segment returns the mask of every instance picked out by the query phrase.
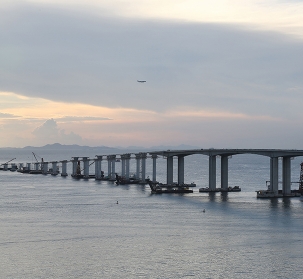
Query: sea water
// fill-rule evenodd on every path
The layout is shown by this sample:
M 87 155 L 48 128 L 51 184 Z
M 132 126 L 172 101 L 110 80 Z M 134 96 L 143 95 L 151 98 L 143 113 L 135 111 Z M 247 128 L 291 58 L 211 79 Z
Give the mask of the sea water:
M 67 177 L 44 175 L 32 175 L 0 170 L 0 279 L 45 278 L 234 278 L 302 278 L 303 246 L 303 202 L 298 198 L 282 198 L 269 200 L 257 199 L 254 191 L 266 188 L 265 182 L 269 179 L 269 158 L 260 156 L 246 155 L 233 156 L 229 161 L 229 186 L 239 185 L 243 192 L 217 193 L 211 194 L 198 192 L 198 188 L 208 186 L 208 156 L 194 155 L 185 158 L 185 183 L 195 182 L 197 187 L 192 194 L 151 194 L 148 185 L 116 185 L 112 182 L 90 180 L 77 180 Z M 157 161 L 157 180 L 165 182 L 166 170 L 166 160 L 160 157 Z M 300 173 L 300 157 L 292 160 L 292 182 L 298 181 Z M 147 158 L 147 175 L 152 176 L 152 160 Z M 50 160 L 61 159 L 64 154 L 52 154 Z M 135 160 L 131 160 L 131 172 L 136 172 Z M 121 169 L 120 163 L 116 163 L 117 172 Z M 218 184 L 220 180 L 220 172 L 218 163 Z M 107 164 L 103 161 L 103 167 L 106 173 Z M 292 188 L 297 188 L 299 184 L 292 184 Z M 21 161 L 26 162 L 26 158 L 21 156 Z M 73 155 L 66 154 L 65 160 Z M 92 165 L 90 172 L 95 172 Z

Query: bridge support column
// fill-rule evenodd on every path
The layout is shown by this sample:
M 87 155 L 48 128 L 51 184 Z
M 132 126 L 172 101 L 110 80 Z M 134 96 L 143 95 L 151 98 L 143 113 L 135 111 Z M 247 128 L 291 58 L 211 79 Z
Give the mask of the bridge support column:
M 67 171 L 67 160 L 63 160 L 65 161 L 62 161 L 62 169 L 61 176 L 68 176 Z
M 141 154 L 135 154 L 136 160 L 136 176 L 138 180 L 140 177 L 140 170 L 141 158 Z
M 129 179 L 130 177 L 130 154 L 127 154 L 126 163 L 125 169 L 125 173 L 126 179 Z
M 101 168 L 102 164 L 102 160 L 103 156 L 96 156 L 97 158 L 95 160 L 95 178 L 96 180 L 100 180 L 102 177 Z
M 112 155 L 111 166 L 111 180 L 115 180 L 116 179 L 115 174 L 116 173 L 115 169 L 116 155 Z
M 26 163 L 26 167 L 28 171 L 29 170 L 30 172 L 31 168 L 31 163 Z
M 278 157 L 271 157 L 270 160 L 270 185 L 268 190 L 272 191 L 276 195 L 278 195 L 278 165 L 279 167 Z
M 34 165 L 35 170 L 39 170 L 39 167 L 40 163 L 39 162 L 35 162 Z M 42 165 L 41 168 L 42 170 Z
M 126 169 L 125 167 L 126 163 L 126 159 L 124 155 L 122 155 L 121 158 L 121 176 L 124 177 L 125 177 Z
M 155 184 L 156 180 L 156 163 L 157 155 L 152 154 L 154 155 L 152 155 L 153 165 L 153 169 L 152 182 L 154 182 Z
M 121 154 L 121 159 L 122 163 L 121 166 L 122 170 L 121 172 L 121 176 L 127 178 L 125 179 L 129 179 L 130 175 L 130 158 L 131 154 L 123 154 L 122 156 Z
M 77 174 L 78 162 L 78 158 L 80 157 L 72 157 L 72 176 L 75 176 Z
M 184 184 L 184 156 L 178 156 L 178 183 L 179 185 Z
M 110 154 L 108 157 L 107 155 L 108 165 L 108 177 L 110 180 L 112 171 L 112 166 L 111 159 L 112 161 Z
M 4 164 L 3 165 L 3 170 L 6 171 L 8 170 L 8 164 L 6 163 Z
M 291 158 L 289 157 L 283 157 L 283 165 L 282 182 L 283 187 L 282 191 L 283 195 L 289 195 L 291 192 Z
M 167 159 L 167 184 L 173 184 L 173 156 L 168 156 Z
M 141 159 L 142 173 L 141 182 L 144 183 L 145 183 L 146 177 L 146 162 L 147 154 L 145 153 L 141 153 Z
M 53 161 L 52 164 L 52 170 L 51 174 L 54 175 L 58 174 L 57 169 L 57 161 Z
M 216 155 L 210 155 L 209 158 L 209 189 L 215 191 L 216 187 Z
M 43 162 L 42 165 L 42 174 L 46 175 L 48 172 L 48 162 Z
M 84 168 L 84 172 L 83 175 L 84 173 L 84 178 L 89 178 L 89 158 L 87 157 L 82 157 L 83 161 Z
M 229 189 L 228 188 L 228 155 L 222 155 L 221 158 L 221 188 L 225 190 Z

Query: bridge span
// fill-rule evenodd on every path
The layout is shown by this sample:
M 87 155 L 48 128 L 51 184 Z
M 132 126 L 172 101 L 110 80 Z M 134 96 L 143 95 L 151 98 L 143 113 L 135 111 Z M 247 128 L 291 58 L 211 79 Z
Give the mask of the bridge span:
M 291 158 L 296 157 L 303 156 L 303 150 L 275 149 L 217 149 L 212 148 L 208 149 L 174 150 L 156 151 L 133 153 L 106 155 L 97 155 L 92 160 L 88 157 L 74 157 L 70 160 L 48 162 L 42 161 L 39 166 L 39 162 L 34 163 L 36 171 L 40 170 L 44 174 L 50 173 L 56 175 L 57 173 L 57 163 L 62 163 L 62 171 L 61 176 L 67 176 L 67 164 L 72 162 L 72 176 L 77 176 L 77 171 L 80 167 L 80 161 L 83 161 L 83 178 L 95 178 L 96 180 L 103 179 L 104 175 L 104 171 L 102 171 L 102 161 L 107 161 L 107 178 L 110 180 L 115 180 L 115 172 L 116 174 L 115 163 L 121 160 L 121 175 L 127 179 L 130 177 L 130 159 L 136 159 L 136 175 L 142 183 L 146 183 L 146 160 L 151 158 L 153 160 L 152 165 L 152 181 L 156 183 L 157 175 L 157 165 L 156 161 L 159 156 L 163 156 L 166 160 L 166 184 L 173 184 L 173 162 L 174 156 L 178 161 L 178 185 L 184 184 L 184 157 L 199 154 L 208 156 L 209 166 L 209 191 L 216 191 L 217 187 L 216 182 L 216 178 L 217 158 L 220 158 L 221 168 L 221 185 L 217 188 L 228 189 L 228 179 L 229 159 L 232 155 L 243 154 L 253 154 L 262 156 L 266 156 L 270 158 L 270 185 L 268 190 L 278 196 L 279 190 L 278 172 L 279 168 L 279 158 L 282 159 L 282 192 L 283 196 L 287 196 L 291 195 Z M 95 175 L 89 175 L 89 166 L 94 163 L 95 165 Z M 31 163 L 26 163 L 26 169 L 31 170 Z M 8 162 L 4 164 L 3 170 L 8 170 Z M 52 169 L 48 170 L 48 163 L 52 163 Z M 23 169 L 23 164 L 20 163 L 19 169 Z
M 273 149 L 216 149 L 212 148 L 208 149 L 182 150 L 172 150 L 149 152 L 153 157 L 161 155 L 167 158 L 167 184 L 173 184 L 173 157 L 178 157 L 178 184 L 184 183 L 184 157 L 187 156 L 197 154 L 205 155 L 209 157 L 209 187 L 210 191 L 215 191 L 216 187 L 216 165 L 217 157 L 221 158 L 221 188 L 225 190 L 228 188 L 228 161 L 230 156 L 240 154 L 252 154 L 270 157 L 270 191 L 277 195 L 278 195 L 278 180 L 279 158 L 282 158 L 282 194 L 286 196 L 291 194 L 291 158 L 301 156 L 303 156 L 303 150 Z

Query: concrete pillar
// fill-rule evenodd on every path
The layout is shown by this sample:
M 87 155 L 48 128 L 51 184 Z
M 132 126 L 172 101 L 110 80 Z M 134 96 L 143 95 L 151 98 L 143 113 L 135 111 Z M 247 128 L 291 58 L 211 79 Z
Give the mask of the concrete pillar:
M 115 171 L 116 155 L 112 155 L 111 164 L 111 174 L 110 179 L 112 180 L 116 180 L 115 173 L 117 171 Z
M 54 161 L 52 163 L 52 173 L 50 174 L 54 175 L 58 174 L 57 169 L 57 163 L 58 162 Z
M 211 190 L 215 190 L 216 188 L 216 155 L 210 155 L 209 158 L 209 189 Z
M 141 153 L 141 164 L 142 168 L 141 181 L 143 183 L 145 183 L 146 177 L 146 162 L 147 154 L 145 153 Z
M 130 160 L 131 154 L 127 154 L 126 159 L 125 174 L 126 179 L 129 179 L 130 177 Z
M 46 175 L 48 172 L 48 162 L 42 162 L 42 174 Z
M 122 155 L 121 158 L 121 176 L 124 177 L 125 177 L 126 169 L 125 167 L 126 163 L 126 159 L 124 155 Z
M 6 171 L 8 170 L 8 164 L 6 163 L 4 164 L 3 165 L 3 170 Z
M 173 184 L 173 156 L 168 156 L 167 159 L 167 184 Z
M 26 163 L 26 166 L 27 170 L 31 170 L 31 163 Z
M 108 165 L 108 178 L 110 179 L 111 178 L 112 168 L 111 169 L 112 165 L 111 161 L 112 159 L 110 154 L 108 157 L 107 155 Z
M 141 154 L 135 154 L 136 160 L 136 176 L 139 180 L 140 176 L 140 170 L 141 158 Z
M 271 157 L 270 160 L 270 183 L 269 190 L 273 192 L 276 196 L 278 193 L 278 170 L 279 162 L 278 157 Z
M 39 162 L 35 162 L 34 164 L 34 168 L 35 170 L 39 170 L 39 167 L 40 163 Z M 42 166 L 41 167 L 42 169 Z
M 77 173 L 78 161 L 79 157 L 72 157 L 72 174 L 74 177 Z
M 178 156 L 178 183 L 179 185 L 184 184 L 184 156 Z
M 23 163 L 19 163 L 18 170 L 19 168 L 19 171 L 23 169 Z
M 282 182 L 282 191 L 283 195 L 289 195 L 291 192 L 291 158 L 289 157 L 283 157 L 283 165 Z
M 225 190 L 229 189 L 228 188 L 228 155 L 222 155 L 221 158 L 221 188 Z
M 152 154 L 154 155 L 152 155 L 153 165 L 153 169 L 152 182 L 156 182 L 156 163 L 157 155 Z
M 62 169 L 61 176 L 68 176 L 67 171 L 67 160 L 60 161 L 62 162 Z
M 102 161 L 103 156 L 96 156 L 97 158 L 95 160 L 95 179 L 100 180 L 102 177 L 101 169 Z
M 89 157 L 82 157 L 83 161 L 84 168 L 84 172 L 83 175 L 84 173 L 84 178 L 89 178 Z

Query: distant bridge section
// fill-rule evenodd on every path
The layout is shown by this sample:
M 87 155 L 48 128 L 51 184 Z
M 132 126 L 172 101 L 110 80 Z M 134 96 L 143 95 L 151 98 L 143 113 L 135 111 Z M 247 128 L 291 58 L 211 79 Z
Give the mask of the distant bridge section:
M 184 183 L 184 157 L 187 156 L 197 154 L 205 155 L 209 156 L 209 189 L 214 192 L 216 188 L 216 162 L 217 156 L 221 156 L 221 189 L 228 189 L 228 160 L 230 156 L 240 154 L 252 154 L 270 157 L 270 191 L 271 191 L 278 195 L 278 176 L 279 158 L 282 158 L 282 192 L 284 196 L 291 195 L 291 158 L 301 156 L 303 156 L 303 150 L 275 149 L 217 149 L 212 148 L 208 149 L 180 150 L 172 150 L 149 152 L 152 156 L 163 156 L 167 158 L 167 184 L 173 184 L 173 157 L 178 157 L 178 183 L 180 184 Z

